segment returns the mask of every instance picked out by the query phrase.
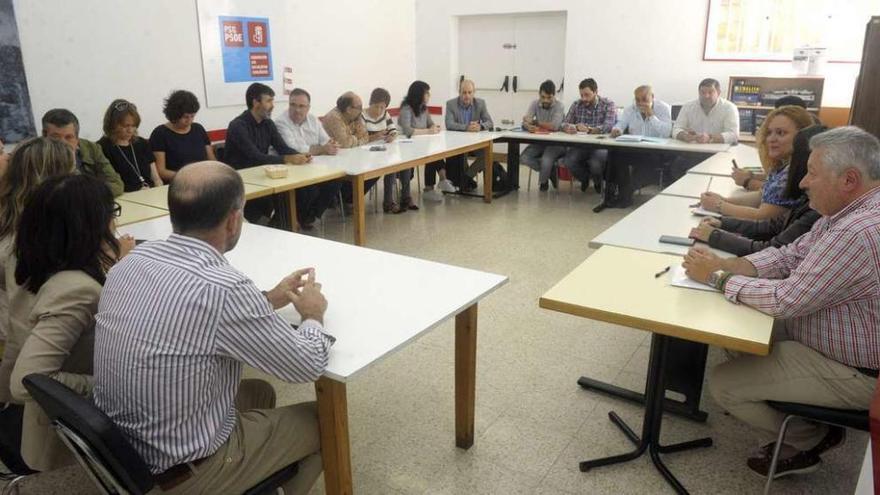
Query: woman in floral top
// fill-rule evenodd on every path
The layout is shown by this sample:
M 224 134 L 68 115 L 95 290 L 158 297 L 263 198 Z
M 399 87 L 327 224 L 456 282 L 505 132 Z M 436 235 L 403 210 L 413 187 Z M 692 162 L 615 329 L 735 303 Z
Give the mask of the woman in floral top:
M 797 201 L 786 197 L 785 190 L 788 173 L 788 166 L 791 160 L 794 139 L 798 131 L 813 124 L 812 116 L 804 109 L 796 106 L 784 106 L 770 112 L 758 132 L 758 147 L 762 165 L 768 177 L 761 190 L 729 198 L 725 198 L 715 193 L 709 192 L 703 193 L 701 197 L 701 206 L 705 209 L 717 212 L 730 217 L 754 220 L 768 220 L 787 214 Z

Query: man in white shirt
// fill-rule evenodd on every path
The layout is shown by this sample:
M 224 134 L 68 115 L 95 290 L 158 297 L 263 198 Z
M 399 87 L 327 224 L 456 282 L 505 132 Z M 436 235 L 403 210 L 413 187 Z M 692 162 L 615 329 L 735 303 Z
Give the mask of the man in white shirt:
M 649 181 L 648 177 L 652 176 L 654 171 L 664 165 L 664 155 L 655 152 L 623 149 L 614 149 L 609 160 L 609 165 L 606 169 L 606 188 L 603 202 L 592 210 L 597 213 L 609 207 L 625 208 L 631 206 L 633 189 Z M 673 127 L 670 105 L 654 97 L 653 88 L 649 85 L 641 85 L 634 90 L 634 102 L 625 108 L 621 117 L 611 130 L 611 137 L 616 138 L 624 133 L 655 138 L 669 138 Z M 629 168 L 633 165 L 632 174 Z
M 699 83 L 699 98 L 683 105 L 674 126 L 672 134 L 675 138 L 686 142 L 707 143 L 723 143 L 736 144 L 738 140 L 739 128 L 739 114 L 735 105 L 731 102 L 720 97 L 720 84 L 716 79 L 708 78 Z
M 699 98 L 683 105 L 673 127 L 672 138 L 691 143 L 723 143 L 734 144 L 738 143 L 739 127 L 739 113 L 737 108 L 732 102 L 720 97 L 720 84 L 716 79 L 706 78 L 699 83 Z M 681 177 L 693 166 L 705 159 L 705 156 L 694 154 L 678 155 L 670 167 L 671 171 L 669 179 L 673 181 Z
M 288 110 L 275 119 L 276 126 L 282 138 L 287 145 L 300 153 L 311 155 L 335 155 L 338 151 L 337 143 L 328 135 L 317 117 L 310 113 L 310 95 L 305 89 L 295 88 L 290 94 Z M 333 202 L 339 192 L 341 185 L 340 181 L 330 181 L 296 190 L 298 223 L 302 229 L 310 230 L 315 222 Z

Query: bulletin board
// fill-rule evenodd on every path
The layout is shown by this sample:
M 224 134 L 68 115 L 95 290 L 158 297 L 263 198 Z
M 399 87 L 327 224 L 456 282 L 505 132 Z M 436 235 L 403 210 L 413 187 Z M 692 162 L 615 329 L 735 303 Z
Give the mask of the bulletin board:
M 274 88 L 282 86 L 280 77 L 276 78 L 275 61 L 272 43 L 272 29 L 277 27 L 272 21 L 283 16 L 273 16 L 273 8 L 278 2 L 255 1 L 251 2 L 197 0 L 197 6 L 207 107 L 243 105 L 246 87 L 254 82 L 261 82 Z

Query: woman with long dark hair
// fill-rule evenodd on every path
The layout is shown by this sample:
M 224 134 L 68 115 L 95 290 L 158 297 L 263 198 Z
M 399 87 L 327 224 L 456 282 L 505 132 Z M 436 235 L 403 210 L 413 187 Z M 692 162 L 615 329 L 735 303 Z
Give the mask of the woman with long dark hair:
M 406 95 L 401 104 L 398 119 L 398 125 L 404 135 L 409 138 L 415 135 L 436 134 L 440 132 L 440 127 L 431 118 L 427 106 L 430 96 L 430 87 L 426 82 L 417 80 L 410 85 Z M 455 186 L 446 178 L 445 162 L 441 160 L 425 164 L 425 199 L 437 201 L 442 201 L 442 192 L 455 192 Z M 435 176 L 439 176 L 439 184 L 437 184 Z M 433 189 L 436 183 L 439 191 Z
M 47 179 L 28 197 L 16 232 L 14 250 L 7 263 L 5 276 L 9 303 L 9 332 L 3 361 L 0 365 L 0 386 L 10 389 L 13 403 L 24 404 L 22 427 L 21 456 L 30 468 L 41 471 L 51 470 L 74 462 L 68 451 L 55 434 L 47 418 L 22 385 L 22 379 L 33 372 L 48 375 L 83 395 L 89 394 L 92 387 L 92 362 L 94 319 L 102 286 L 109 268 L 134 245 L 133 239 L 117 240 L 114 234 L 116 216 L 121 212 L 108 187 L 96 179 L 82 175 L 66 175 Z

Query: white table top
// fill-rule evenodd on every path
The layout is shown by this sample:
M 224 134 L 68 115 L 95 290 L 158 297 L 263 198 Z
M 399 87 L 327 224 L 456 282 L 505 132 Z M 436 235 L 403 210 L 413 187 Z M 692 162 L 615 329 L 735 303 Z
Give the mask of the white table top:
M 669 274 L 656 278 L 654 274 L 667 266 L 682 262 L 678 256 L 606 246 L 594 253 L 540 298 L 540 307 L 578 316 L 617 324 L 670 336 L 764 356 L 769 353 L 773 318 L 747 306 L 730 303 L 720 293 L 676 287 L 669 284 Z
M 732 170 L 732 159 L 736 160 L 739 167 L 743 168 L 750 167 L 760 170 L 761 167 L 757 149 L 751 146 L 741 144 L 731 147 L 728 151 L 715 154 L 704 161 L 691 168 L 687 173 L 729 177 Z
M 337 168 L 342 170 L 348 175 L 358 175 L 374 171 L 405 162 L 422 159 L 428 156 L 494 140 L 498 134 L 493 132 L 467 132 L 443 131 L 434 135 L 420 135 L 409 138 L 402 136 L 390 143 L 375 142 L 368 145 L 345 149 L 340 149 L 338 154 L 334 156 L 321 155 L 313 157 L 313 163 Z M 371 145 L 381 145 L 386 147 L 386 151 L 370 151 L 366 149 Z
M 688 237 L 690 229 L 698 225 L 701 218 L 692 214 L 690 205 L 695 203 L 695 199 L 675 196 L 657 195 L 591 240 L 588 247 L 597 248 L 607 245 L 658 253 L 675 254 L 683 257 L 690 247 L 658 242 L 661 235 L 669 235 L 681 237 Z M 734 255 L 716 249 L 711 250 L 719 255 L 726 258 Z
M 702 193 L 708 190 L 727 198 L 744 194 L 747 192 L 741 187 L 736 185 L 732 178 L 728 177 L 714 176 L 699 174 L 688 173 L 659 193 L 662 195 L 676 196 L 699 199 Z
M 325 319 L 326 330 L 338 339 L 332 348 L 325 376 L 343 382 L 404 346 L 432 328 L 475 303 L 505 283 L 507 277 L 349 245 L 245 223 L 238 246 L 226 255 L 231 264 L 252 278 L 259 288 L 266 290 L 275 286 L 285 275 L 299 268 L 313 267 L 329 304 Z M 118 230 L 140 239 L 153 240 L 166 238 L 171 232 L 170 219 L 166 217 L 124 227 Z M 291 305 L 279 311 L 284 318 L 296 323 L 301 319 Z
M 674 151 L 685 151 L 707 153 L 723 152 L 730 148 L 730 144 L 722 143 L 702 144 L 688 143 L 670 138 L 663 139 L 662 142 L 632 142 L 618 141 L 605 134 L 569 134 L 561 131 L 547 134 L 530 133 L 522 131 L 505 131 L 498 134 L 496 138 L 523 139 L 567 143 L 583 143 L 606 147 L 618 147 L 652 149 Z

